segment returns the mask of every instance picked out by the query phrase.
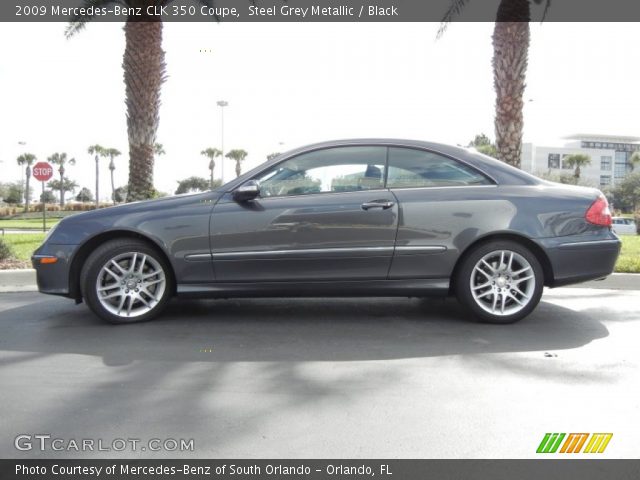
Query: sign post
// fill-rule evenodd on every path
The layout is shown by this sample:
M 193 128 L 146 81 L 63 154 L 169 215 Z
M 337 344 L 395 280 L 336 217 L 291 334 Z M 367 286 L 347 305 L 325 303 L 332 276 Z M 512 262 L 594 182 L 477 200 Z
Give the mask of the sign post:
M 34 165 L 33 170 L 33 175 L 35 179 L 41 182 L 42 186 L 42 195 L 41 199 L 42 203 L 43 219 L 43 232 L 46 232 L 46 205 L 44 193 L 44 186 L 45 182 L 49 180 L 53 175 L 53 167 L 47 162 L 39 162 Z

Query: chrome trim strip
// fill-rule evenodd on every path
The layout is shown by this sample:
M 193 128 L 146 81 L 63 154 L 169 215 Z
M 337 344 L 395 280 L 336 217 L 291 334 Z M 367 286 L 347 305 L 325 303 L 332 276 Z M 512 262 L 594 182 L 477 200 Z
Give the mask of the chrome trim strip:
M 35 259 L 52 258 L 59 258 L 54 255 L 37 254 L 35 254 L 31 256 Z
M 265 251 L 228 252 L 226 253 L 213 253 L 213 259 L 229 259 L 251 257 L 286 256 L 300 254 L 321 254 L 346 253 L 386 252 L 384 251 L 392 252 L 394 247 L 391 246 L 387 247 L 371 247 L 349 248 L 328 248 L 306 249 L 275 250 Z
M 607 245 L 612 245 L 617 244 L 615 245 L 622 243 L 618 240 L 612 240 L 598 240 L 594 241 L 574 242 L 566 243 L 558 245 L 558 248 L 562 249 L 563 248 L 569 248 L 579 246 Z
M 424 252 L 442 252 L 447 250 L 446 246 L 397 246 L 395 251 L 400 253 L 407 252 L 417 253 Z
M 213 256 L 209 253 L 204 253 L 206 254 L 188 254 L 184 257 L 186 261 L 192 260 L 211 259 L 212 257 Z
M 295 249 L 281 250 L 253 251 L 231 252 L 216 252 L 212 254 L 189 254 L 185 256 L 185 260 L 216 259 L 231 259 L 253 257 L 277 257 L 301 254 L 303 255 L 312 254 L 357 253 L 380 252 L 393 252 L 394 248 L 392 245 L 387 247 L 374 247 L 338 248 Z

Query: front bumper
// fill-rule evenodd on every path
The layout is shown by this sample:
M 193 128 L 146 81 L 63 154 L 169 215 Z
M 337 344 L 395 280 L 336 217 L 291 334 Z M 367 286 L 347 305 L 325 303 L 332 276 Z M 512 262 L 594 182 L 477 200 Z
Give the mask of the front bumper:
M 71 261 L 73 254 L 78 247 L 75 245 L 58 245 L 45 243 L 36 250 L 31 258 L 32 264 L 36 272 L 38 289 L 41 293 L 66 296 L 70 296 L 70 273 Z M 49 259 L 55 259 L 55 263 L 44 263 L 52 261 Z
M 606 234 L 592 237 L 558 237 L 551 239 L 545 239 L 540 242 L 547 253 L 553 272 L 553 280 L 550 286 L 555 287 L 578 283 L 590 280 L 598 279 L 608 276 L 613 272 L 621 247 L 621 240 L 611 232 L 607 232 Z

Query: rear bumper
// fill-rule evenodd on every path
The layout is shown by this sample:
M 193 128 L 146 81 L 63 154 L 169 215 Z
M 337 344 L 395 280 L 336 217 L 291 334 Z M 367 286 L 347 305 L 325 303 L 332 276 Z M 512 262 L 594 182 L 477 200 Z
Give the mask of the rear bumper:
M 546 251 L 553 271 L 553 281 L 549 286 L 555 287 L 578 283 L 590 280 L 599 279 L 610 275 L 613 271 L 620 252 L 621 242 L 617 236 L 610 232 L 606 236 L 594 238 L 581 238 L 571 237 L 547 239 L 540 242 Z
M 45 244 L 36 250 L 31 258 L 32 264 L 36 272 L 38 290 L 42 293 L 56 295 L 69 296 L 70 292 L 69 272 L 72 255 L 77 246 L 73 245 L 61 245 Z M 48 259 L 55 258 L 55 263 L 42 263 L 41 259 Z

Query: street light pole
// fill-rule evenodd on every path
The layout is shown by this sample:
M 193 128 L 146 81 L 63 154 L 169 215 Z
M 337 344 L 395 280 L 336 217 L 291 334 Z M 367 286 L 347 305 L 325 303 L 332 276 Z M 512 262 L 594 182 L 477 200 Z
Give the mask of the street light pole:
M 96 182 L 96 211 L 99 207 L 99 157 L 97 153 L 95 156 Z
M 221 176 L 222 184 L 224 184 L 224 144 L 224 107 L 228 106 L 228 101 L 220 100 L 216 102 L 218 106 L 221 107 L 221 165 Z

